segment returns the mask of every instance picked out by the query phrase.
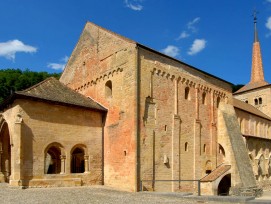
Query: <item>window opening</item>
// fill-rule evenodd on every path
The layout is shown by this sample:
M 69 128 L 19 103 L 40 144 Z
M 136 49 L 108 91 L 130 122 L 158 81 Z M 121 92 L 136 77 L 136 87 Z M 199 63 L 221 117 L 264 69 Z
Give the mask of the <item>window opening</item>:
M 85 169 L 84 162 L 85 164 L 84 159 L 84 150 L 80 149 L 82 148 L 77 148 L 72 152 L 71 165 L 71 173 L 84 173 Z

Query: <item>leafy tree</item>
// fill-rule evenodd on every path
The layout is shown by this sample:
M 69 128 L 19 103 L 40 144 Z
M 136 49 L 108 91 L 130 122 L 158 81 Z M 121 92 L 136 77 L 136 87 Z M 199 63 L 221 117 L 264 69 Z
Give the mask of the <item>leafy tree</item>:
M 49 77 L 54 77 L 58 79 L 59 79 L 60 75 L 60 73 L 55 73 L 51 74 L 46 72 L 37 72 L 31 71 L 27 69 L 23 71 L 19 69 L 2 69 L 4 70 L 0 70 L 0 103 L 2 103 L 5 98 L 6 98 L 14 92 L 16 91 L 20 91 L 28 88 L 44 80 Z

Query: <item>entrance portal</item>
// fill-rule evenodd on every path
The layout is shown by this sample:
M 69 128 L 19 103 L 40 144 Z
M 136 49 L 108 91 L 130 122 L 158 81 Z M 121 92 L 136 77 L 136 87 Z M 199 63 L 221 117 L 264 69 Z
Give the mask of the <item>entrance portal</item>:
M 0 131 L 0 177 L 4 178 L 4 180 L 2 181 L 0 182 L 9 182 L 9 178 L 11 173 L 11 154 L 10 137 L 7 123 L 5 122 L 3 122 Z
M 223 195 L 221 196 L 229 195 L 229 191 L 231 186 L 231 174 L 228 174 L 224 176 L 220 182 L 218 186 L 218 195 Z

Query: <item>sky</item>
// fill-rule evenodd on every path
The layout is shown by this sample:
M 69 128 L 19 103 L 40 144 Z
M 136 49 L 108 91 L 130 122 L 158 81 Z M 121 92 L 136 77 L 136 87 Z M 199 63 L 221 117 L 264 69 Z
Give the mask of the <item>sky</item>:
M 15 0 L 0 0 L 0 69 L 13 68 L 28 69 L 34 71 L 46 71 L 50 73 L 58 73 L 62 71 L 78 40 L 86 22 L 89 21 L 126 37 L 146 46 L 175 58 L 204 71 L 235 84 L 245 84 L 250 81 L 251 61 L 254 28 L 253 21 L 253 11 L 257 9 L 257 26 L 262 54 L 265 77 L 266 81 L 271 82 L 271 0 L 137 0 Z

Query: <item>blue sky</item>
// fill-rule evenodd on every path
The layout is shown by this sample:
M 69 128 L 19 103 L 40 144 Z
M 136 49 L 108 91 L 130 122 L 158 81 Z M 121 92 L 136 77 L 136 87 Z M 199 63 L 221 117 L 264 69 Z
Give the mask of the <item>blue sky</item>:
M 271 82 L 271 0 L 148 0 L 39 0 L 0 0 L 0 69 L 11 68 L 29 69 L 36 71 L 61 72 L 76 44 L 86 22 L 90 21 L 158 51 L 163 52 L 209 73 L 233 83 L 248 83 L 250 79 L 252 44 L 253 40 L 253 20 L 252 13 L 255 8 L 259 11 L 257 24 L 261 46 L 266 81 Z

